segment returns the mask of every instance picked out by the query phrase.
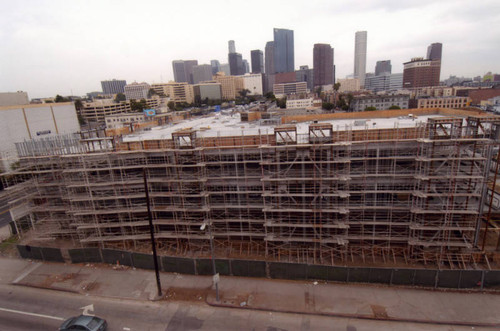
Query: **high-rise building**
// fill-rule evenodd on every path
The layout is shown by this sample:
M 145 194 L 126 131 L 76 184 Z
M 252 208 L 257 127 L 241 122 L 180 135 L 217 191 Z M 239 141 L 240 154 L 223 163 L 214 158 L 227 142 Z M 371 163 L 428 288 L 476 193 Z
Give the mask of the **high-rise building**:
M 205 64 L 201 65 L 193 66 L 193 84 L 197 84 L 204 81 L 208 81 L 212 80 L 212 66 L 207 64 Z
M 441 60 L 429 60 L 425 59 L 421 58 L 413 58 L 411 61 L 404 63 L 403 80 L 403 88 L 429 87 L 430 86 L 439 86 L 440 76 Z
M 250 66 L 248 62 L 248 60 L 244 59 L 242 61 L 244 71 L 244 75 L 245 74 L 250 72 Z
M 220 62 L 217 60 L 211 60 L 212 74 L 213 75 L 214 75 L 218 72 L 220 71 Z
M 227 76 L 231 75 L 230 70 L 230 68 L 229 63 L 224 63 L 220 65 L 220 69 L 219 72 L 222 72 Z
M 260 50 L 252 50 L 251 53 L 251 65 L 252 69 L 251 72 L 255 74 L 258 73 L 264 73 L 264 63 L 263 52 Z
M 274 28 L 274 65 L 276 73 L 287 72 L 294 72 L 294 31 L 292 30 Z
M 185 61 L 181 60 L 174 60 L 172 63 L 173 67 L 174 77 L 175 82 L 187 82 L 191 84 L 193 84 L 193 67 L 199 64 L 197 60 L 189 60 Z
M 430 45 L 429 45 L 427 49 L 427 59 L 430 60 L 441 60 L 442 58 L 442 43 L 434 43 Z
M 244 67 L 242 57 L 243 56 L 239 53 L 229 53 L 228 58 L 229 65 L 230 67 L 230 71 L 231 75 L 243 75 L 245 70 Z
M 233 40 L 229 40 L 228 43 L 228 53 L 236 53 L 235 45 L 235 41 Z
M 126 80 L 120 80 L 112 79 L 114 80 L 109 80 L 101 81 L 101 83 L 103 94 L 108 95 L 116 94 L 120 93 L 124 93 L 124 87 L 127 85 Z
M 298 68 L 300 69 L 295 71 L 296 77 L 296 81 L 299 82 L 305 82 L 307 83 L 307 87 L 310 91 L 314 88 L 314 69 L 310 69 L 307 65 L 303 65 Z
M 274 74 L 275 73 L 274 56 L 274 41 L 270 41 L 266 43 L 265 52 L 265 71 L 266 75 Z
M 332 84 L 334 83 L 334 70 L 333 66 L 334 58 L 334 51 L 330 44 L 315 44 L 313 48 L 313 59 L 314 81 L 314 86 L 320 86 Z
M 359 31 L 355 33 L 355 42 L 354 65 L 354 78 L 359 78 L 361 86 L 364 86 L 364 82 L 366 71 L 367 44 L 367 31 Z
M 392 70 L 391 60 L 385 60 L 383 61 L 377 61 L 376 63 L 375 72 L 375 76 L 378 76 L 384 74 L 384 73 L 391 74 Z

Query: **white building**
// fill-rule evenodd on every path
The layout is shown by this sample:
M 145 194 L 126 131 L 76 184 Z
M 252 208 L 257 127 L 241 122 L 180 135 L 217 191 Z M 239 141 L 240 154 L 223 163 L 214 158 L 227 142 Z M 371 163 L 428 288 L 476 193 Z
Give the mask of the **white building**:
M 124 87 L 124 93 L 125 95 L 127 100 L 131 100 L 133 99 L 137 100 L 146 99 L 148 98 L 148 93 L 150 89 L 151 88 L 149 84 L 144 82 L 140 83 L 134 82 Z
M 243 88 L 248 90 L 251 92 L 247 95 L 263 95 L 263 93 L 262 74 L 246 74 L 240 77 L 244 78 L 243 79 Z
M 18 106 L 10 106 L 0 107 L 0 153 L 1 155 L 0 170 L 8 169 L 11 164 L 17 161 L 17 155 L 15 143 L 27 140 L 55 136 L 61 134 L 77 133 L 80 129 L 75 107 L 73 103 L 54 103 L 52 104 L 34 104 Z
M 287 99 L 286 104 L 286 109 L 303 109 L 311 107 L 313 107 L 313 98 L 309 98 L 305 99 L 299 99 L 291 100 Z
M 125 113 L 121 114 L 106 116 L 105 119 L 106 129 L 115 129 L 124 127 L 132 125 L 138 123 L 144 123 L 146 119 L 145 113 Z

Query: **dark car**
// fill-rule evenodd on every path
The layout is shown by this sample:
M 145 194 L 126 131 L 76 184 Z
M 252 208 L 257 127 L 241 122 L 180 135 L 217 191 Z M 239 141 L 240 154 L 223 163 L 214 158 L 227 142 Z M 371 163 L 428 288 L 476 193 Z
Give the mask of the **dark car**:
M 67 320 L 60 326 L 59 331 L 73 331 L 77 330 L 94 331 L 102 331 L 107 330 L 107 322 L 103 319 L 93 316 L 79 315 L 81 316 L 73 317 Z

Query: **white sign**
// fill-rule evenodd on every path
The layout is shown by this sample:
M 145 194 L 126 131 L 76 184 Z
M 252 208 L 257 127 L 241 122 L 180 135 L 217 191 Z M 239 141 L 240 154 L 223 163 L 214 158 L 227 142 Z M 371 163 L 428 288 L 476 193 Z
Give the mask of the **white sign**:
M 219 273 L 215 273 L 217 274 L 213 275 L 213 282 L 214 284 L 218 284 L 220 280 L 220 278 Z

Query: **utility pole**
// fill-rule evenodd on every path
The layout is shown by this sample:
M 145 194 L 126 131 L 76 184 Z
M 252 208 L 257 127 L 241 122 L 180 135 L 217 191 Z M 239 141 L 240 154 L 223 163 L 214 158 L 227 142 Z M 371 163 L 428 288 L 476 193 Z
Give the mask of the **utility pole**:
M 156 244 L 154 234 L 154 230 L 152 217 L 150 205 L 149 192 L 147 179 L 146 172 L 146 168 L 143 168 L 143 173 L 145 192 L 147 207 L 148 218 L 151 238 L 151 242 L 153 254 L 154 263 L 156 276 L 156 280 L 158 293 L 158 297 L 162 296 L 160 277 L 158 263 L 157 253 L 156 248 Z

